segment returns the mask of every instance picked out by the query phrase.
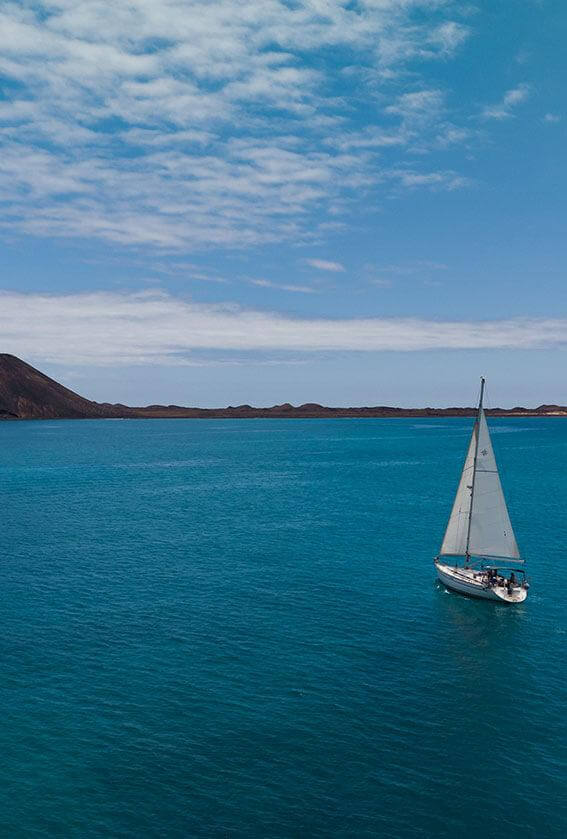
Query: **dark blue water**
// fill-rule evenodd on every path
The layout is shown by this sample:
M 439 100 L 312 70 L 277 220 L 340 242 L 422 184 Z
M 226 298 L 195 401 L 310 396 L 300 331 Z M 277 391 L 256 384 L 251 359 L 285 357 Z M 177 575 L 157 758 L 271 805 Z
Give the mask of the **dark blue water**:
M 1 711 L 0 828 L 1 836 L 140 837 L 529 837 L 548 839 L 567 835 L 566 764 L 567 420 L 560 419 L 492 420 L 493 440 L 521 549 L 528 558 L 532 587 L 527 603 L 511 608 L 447 593 L 435 583 L 433 563 L 451 506 L 471 427 L 470 420 L 53 421 L 0 424 Z

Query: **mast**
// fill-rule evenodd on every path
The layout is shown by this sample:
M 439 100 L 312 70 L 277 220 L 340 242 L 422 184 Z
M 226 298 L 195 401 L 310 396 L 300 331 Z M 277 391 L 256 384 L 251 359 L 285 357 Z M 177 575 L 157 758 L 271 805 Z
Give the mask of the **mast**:
M 475 484 L 479 441 L 479 431 L 481 414 L 483 407 L 483 401 L 485 382 L 484 377 L 481 377 L 481 385 L 479 403 L 477 415 L 477 419 L 475 425 L 475 444 L 472 481 L 471 490 L 471 497 L 467 533 L 465 556 L 465 561 L 467 565 L 470 561 L 470 554 L 469 550 L 474 497 Z

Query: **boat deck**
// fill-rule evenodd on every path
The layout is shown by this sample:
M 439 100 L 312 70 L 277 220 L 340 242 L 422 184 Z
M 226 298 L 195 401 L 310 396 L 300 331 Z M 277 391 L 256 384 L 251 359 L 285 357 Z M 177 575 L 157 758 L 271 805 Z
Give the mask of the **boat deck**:
M 439 576 L 442 582 L 449 587 L 461 592 L 486 599 L 493 599 L 511 603 L 517 603 L 522 602 L 526 599 L 527 591 L 523 586 L 514 587 L 510 593 L 506 584 L 487 586 L 487 574 L 479 569 L 456 567 L 447 565 L 437 561 L 436 564 Z

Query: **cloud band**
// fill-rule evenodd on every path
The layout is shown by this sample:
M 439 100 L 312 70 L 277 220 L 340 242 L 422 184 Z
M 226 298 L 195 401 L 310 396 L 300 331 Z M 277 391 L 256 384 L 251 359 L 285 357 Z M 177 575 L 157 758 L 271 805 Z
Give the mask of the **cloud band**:
M 288 352 L 303 353 L 343 351 L 366 352 L 483 349 L 530 349 L 567 344 L 567 319 L 515 319 L 492 321 L 436 321 L 413 318 L 298 319 L 273 312 L 245 309 L 230 304 L 220 305 L 198 304 L 158 292 L 48 295 L 5 292 L 0 294 L 0 329 L 3 350 L 32 361 L 84 365 L 175 364 L 189 360 L 192 354 L 210 351 L 249 352 Z

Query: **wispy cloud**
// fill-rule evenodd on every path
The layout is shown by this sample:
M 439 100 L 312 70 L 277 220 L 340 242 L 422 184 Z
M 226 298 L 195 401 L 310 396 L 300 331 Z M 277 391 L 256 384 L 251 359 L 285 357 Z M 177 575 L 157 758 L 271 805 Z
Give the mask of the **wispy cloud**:
M 129 294 L 96 293 L 65 296 L 7 293 L 0 296 L 0 332 L 3 337 L 3 350 L 32 361 L 91 365 L 166 364 L 187 363 L 193 351 L 253 351 L 261 353 L 276 351 L 307 353 L 319 351 L 419 351 L 434 349 L 529 349 L 567 344 L 567 320 L 558 318 L 485 321 L 434 321 L 414 318 L 296 319 L 278 313 L 244 309 L 233 305 L 201 305 L 156 292 Z
M 470 184 L 470 179 L 466 178 L 451 170 L 445 171 L 422 172 L 408 169 L 395 169 L 384 173 L 384 177 L 389 178 L 403 188 L 412 189 L 425 187 L 434 190 L 446 190 L 451 191 L 462 188 Z
M 298 293 L 306 293 L 308 294 L 315 293 L 316 290 L 310 286 L 293 284 L 285 284 L 277 283 L 264 279 L 254 279 L 250 280 L 251 284 L 259 287 L 280 290 Z
M 544 122 L 545 122 L 549 124 L 555 124 L 561 121 L 561 115 L 549 112 L 544 115 Z
M 4 3 L 0 12 L 0 76 L 6 80 L 0 100 L 0 182 L 3 204 L 0 225 L 8 230 L 53 237 L 99 238 L 124 245 L 149 245 L 157 248 L 240 247 L 282 240 L 309 241 L 316 222 L 324 224 L 333 207 L 344 206 L 364 189 L 387 189 L 389 180 L 381 177 L 377 157 L 385 148 L 397 152 L 400 168 L 407 143 L 432 130 L 444 100 L 443 91 L 419 89 L 418 63 L 450 58 L 470 33 L 459 20 L 459 4 L 451 0 L 373 0 L 288 3 L 284 0 L 266 0 L 260 8 L 251 0 L 221 0 L 207 4 L 194 0 L 113 0 L 111 12 L 97 0 L 39 0 L 33 3 Z M 342 72 L 354 61 L 368 72 L 355 100 Z M 369 117 L 368 100 L 376 104 Z
M 344 266 L 338 262 L 315 258 L 305 258 L 305 263 L 311 267 L 321 271 L 332 272 L 336 273 L 345 271 Z
M 503 120 L 512 117 L 516 107 L 526 101 L 530 95 L 530 86 L 526 84 L 521 84 L 516 87 L 507 91 L 502 100 L 498 103 L 486 107 L 483 111 L 482 115 L 484 119 L 488 119 Z
M 394 103 L 386 107 L 386 112 L 392 114 L 400 116 L 405 122 L 414 125 L 417 123 L 427 123 L 435 119 L 443 109 L 444 103 L 444 93 L 440 90 L 435 89 L 433 90 L 423 90 L 405 93 L 397 98 Z

